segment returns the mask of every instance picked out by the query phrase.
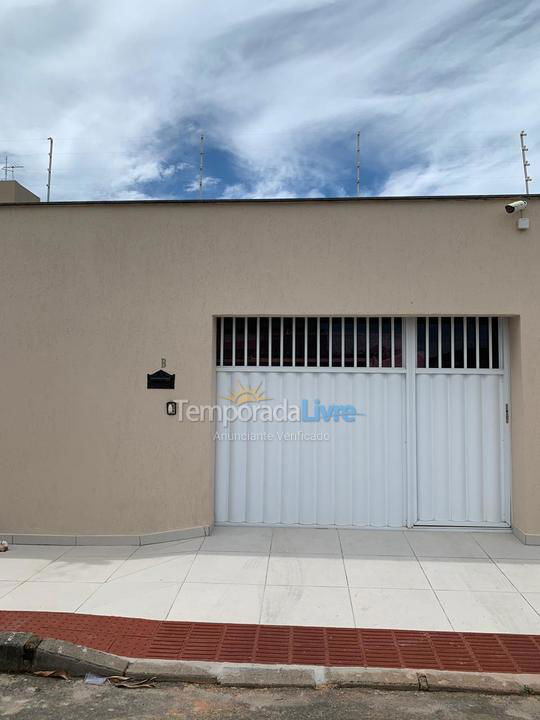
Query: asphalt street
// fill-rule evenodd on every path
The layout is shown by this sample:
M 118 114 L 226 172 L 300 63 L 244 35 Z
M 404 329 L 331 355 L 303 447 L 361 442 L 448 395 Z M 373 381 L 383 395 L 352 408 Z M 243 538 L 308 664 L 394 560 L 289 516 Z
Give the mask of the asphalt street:
M 187 684 L 181 685 L 162 684 L 152 689 L 123 689 L 110 686 L 90 686 L 79 680 L 68 681 L 24 675 L 0 675 L 0 717 L 16 720 L 120 720 L 136 718 L 140 720 L 202 720 L 218 718 L 222 720 L 299 720 L 380 720 L 428 718 L 432 720 L 496 720 L 505 718 L 535 720 L 540 716 L 540 696 L 501 696 L 458 693 L 379 691 L 352 689 L 291 689 L 251 690 Z

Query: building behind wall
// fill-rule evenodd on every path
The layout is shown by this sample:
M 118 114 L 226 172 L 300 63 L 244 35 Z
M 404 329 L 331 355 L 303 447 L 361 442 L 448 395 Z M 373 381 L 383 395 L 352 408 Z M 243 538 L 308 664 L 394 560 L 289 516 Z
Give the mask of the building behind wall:
M 47 541 L 148 541 L 208 532 L 214 523 L 364 527 L 395 527 L 421 525 L 511 528 L 522 541 L 540 543 L 540 402 L 539 238 L 540 204 L 534 195 L 527 209 L 531 229 L 521 233 L 504 209 L 507 197 L 319 199 L 315 200 L 16 204 L 15 199 L 0 206 L 0 368 L 0 475 L 2 479 L 0 533 Z M 166 402 L 187 400 L 196 405 L 234 404 L 242 388 L 272 406 L 282 401 L 307 408 L 310 422 L 237 421 L 234 425 L 190 422 L 166 414 Z M 354 417 L 313 421 L 316 399 L 322 407 L 354 407 Z M 164 366 L 175 378 L 175 389 L 147 389 L 147 377 Z M 328 439 L 300 439 L 299 431 L 327 433 Z M 249 441 L 242 433 L 272 433 Z
M 16 181 L 5 180 L 0 182 L 0 204 L 31 203 L 40 202 L 40 198 Z

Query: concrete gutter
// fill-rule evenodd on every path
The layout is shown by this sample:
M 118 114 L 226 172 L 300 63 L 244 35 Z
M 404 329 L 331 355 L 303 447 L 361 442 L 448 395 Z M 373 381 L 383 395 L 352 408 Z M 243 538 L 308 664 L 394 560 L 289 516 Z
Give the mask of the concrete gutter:
M 262 688 L 291 687 L 317 688 L 330 687 L 393 690 L 470 692 L 506 695 L 540 694 L 540 674 L 488 673 L 354 667 L 331 667 L 307 665 L 249 664 L 126 658 L 63 641 L 39 637 L 30 633 L 14 632 L 0 632 L 0 672 L 13 673 L 62 670 L 74 677 L 84 677 L 87 672 L 103 676 L 123 675 L 132 679 L 152 678 L 158 682 L 214 684 L 226 687 Z

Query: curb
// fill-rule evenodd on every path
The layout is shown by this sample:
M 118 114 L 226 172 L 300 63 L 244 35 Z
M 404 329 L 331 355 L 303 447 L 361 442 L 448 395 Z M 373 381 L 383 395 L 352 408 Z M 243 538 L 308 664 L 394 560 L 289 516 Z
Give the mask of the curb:
M 87 672 L 103 676 L 123 675 L 133 679 L 151 678 L 161 682 L 211 684 L 227 687 L 266 688 L 287 687 L 310 688 L 337 687 L 387 690 L 471 692 L 503 695 L 540 694 L 540 674 L 487 673 L 412 669 L 349 667 L 331 667 L 307 665 L 250 664 L 126 658 L 67 642 L 20 632 L 0 632 L 0 672 L 11 673 L 62 670 L 74 677 L 84 677 Z

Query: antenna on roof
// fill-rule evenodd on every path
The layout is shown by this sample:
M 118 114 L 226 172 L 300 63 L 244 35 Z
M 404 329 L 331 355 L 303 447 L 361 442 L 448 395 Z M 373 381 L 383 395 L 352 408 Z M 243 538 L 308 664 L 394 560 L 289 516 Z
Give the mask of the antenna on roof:
M 4 169 L 4 180 L 7 181 L 8 179 L 8 173 L 10 170 L 11 174 L 11 179 L 14 180 L 14 171 L 17 169 L 21 169 L 25 166 L 13 165 L 8 165 L 8 157 L 6 154 L 5 158 L 5 162 L 3 167 Z
M 358 198 L 360 195 L 360 131 L 358 131 L 356 135 L 356 194 Z
M 48 169 L 47 192 L 47 202 L 50 202 L 51 180 L 52 172 L 53 144 L 53 137 L 48 138 L 49 143 L 48 164 Z
M 532 182 L 532 178 L 528 174 L 528 167 L 531 165 L 527 159 L 528 148 L 525 144 L 524 140 L 527 134 L 523 129 L 520 133 L 520 138 L 522 158 L 525 186 L 526 194 L 529 195 L 529 183 Z
M 200 139 L 199 162 L 199 199 L 202 199 L 203 193 L 204 166 L 204 134 L 201 134 Z

